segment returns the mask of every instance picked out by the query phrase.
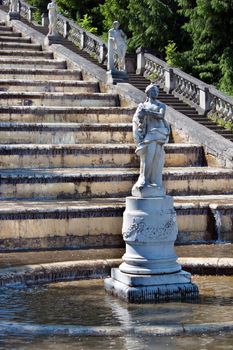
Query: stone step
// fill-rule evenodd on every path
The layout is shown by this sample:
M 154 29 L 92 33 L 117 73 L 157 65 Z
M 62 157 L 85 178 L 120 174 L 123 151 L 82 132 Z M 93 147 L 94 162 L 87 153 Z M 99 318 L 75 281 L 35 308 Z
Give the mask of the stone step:
M 139 167 L 139 159 L 135 153 L 135 144 L 92 144 L 70 145 L 65 144 L 61 145 L 49 145 L 0 145 L 0 168 L 10 169 L 39 167 L 37 168 L 52 168 L 57 167 L 61 168 L 72 167 L 119 167 Z M 164 147 L 166 152 L 165 167 L 200 166 L 203 164 L 203 150 L 201 146 L 197 145 L 172 144 L 168 144 Z
M 119 248 L 81 249 L 51 250 L 47 249 L 40 251 L 25 251 L 11 252 L 11 255 L 0 251 L 0 268 L 1 272 L 6 268 L 9 274 L 9 268 L 21 267 L 29 265 L 35 265 L 48 264 L 59 263 L 71 264 L 72 262 L 75 264 L 90 262 L 90 260 L 95 261 L 99 259 L 121 259 L 125 252 L 125 248 Z M 194 260 L 193 268 L 196 262 L 202 260 L 202 267 L 206 261 L 210 262 L 212 260 L 233 259 L 233 247 L 231 243 L 215 243 L 214 243 L 176 245 L 175 250 L 181 264 L 185 264 L 187 267 L 187 261 Z M 206 266 L 209 273 L 212 264 Z M 1 273 L 1 282 L 3 282 L 2 277 L 3 277 Z M 229 269 L 225 269 L 225 271 L 229 271 Z
M 177 105 L 169 104 L 169 106 L 170 106 L 174 109 L 188 116 L 190 113 L 190 115 L 196 112 L 194 108 L 192 109 L 191 107 L 184 105 L 180 106 L 182 105 Z
M 41 57 L 49 59 L 53 59 L 53 54 L 52 52 L 42 51 L 24 50 L 15 50 L 8 49 L 4 50 L 1 50 L 0 53 L 0 57 L 3 58 L 3 57 L 5 58 L 9 56 L 12 60 L 13 59 L 20 57 L 28 57 L 26 58 L 33 57 L 37 57 L 37 58 Z
M 67 67 L 66 61 L 62 60 L 53 60 L 41 58 L 35 58 L 31 59 L 23 58 L 14 58 L 16 59 L 8 58 L 0 58 L 0 65 L 1 67 L 10 69 L 13 68 L 25 68 L 23 69 L 29 68 L 33 69 L 38 68 L 44 68 L 48 69 L 48 68 L 57 70 L 58 69 L 66 69 Z
M 192 119 L 195 120 L 195 118 L 197 118 L 201 117 L 196 110 L 195 110 L 191 108 L 190 109 L 188 108 L 184 109 L 180 109 L 181 114 L 182 113 L 184 112 L 186 115 L 187 116 Z
M 4 79 L 20 79 L 33 81 L 34 80 L 46 80 L 44 81 L 51 80 L 68 80 L 66 79 L 75 80 L 80 80 L 82 79 L 82 75 L 81 71 L 77 70 L 65 69 L 54 70 L 50 69 L 34 68 L 27 69 L 29 68 L 1 68 L 1 78 Z
M 186 109 L 190 110 L 190 107 L 186 106 L 184 103 L 177 101 L 173 100 L 175 101 L 170 100 L 170 101 L 165 99 L 161 99 L 161 102 L 165 103 L 170 106 L 174 108 L 175 109 L 179 108 L 183 110 L 187 110 Z
M 26 43 L 22 43 L 16 42 L 18 43 L 10 42 L 0 42 L 0 50 L 7 50 L 9 49 L 24 50 L 22 51 L 26 50 L 41 51 L 42 49 L 41 45 L 40 44 Z
M 0 123 L 0 139 L 2 144 L 18 144 L 22 143 L 26 144 L 30 143 L 39 144 L 79 144 L 86 143 L 84 144 L 105 143 L 133 143 L 132 124 L 120 123 L 105 124 L 99 123 L 86 124 L 82 123 L 53 123 L 55 124 L 47 123 L 39 123 L 35 124 L 29 123 Z
M 25 93 L 19 92 L 0 92 L 0 97 L 1 103 L 7 106 L 50 106 L 85 107 L 91 106 L 94 107 L 108 107 L 119 106 L 119 99 L 118 95 L 116 95 L 105 93 L 81 93 L 77 94 L 71 93 L 43 93 L 29 92 Z
M 212 235 L 215 233 L 216 238 L 215 238 L 218 243 L 223 242 L 233 242 L 233 195 L 221 195 L 191 196 L 175 196 L 174 199 L 177 211 L 182 210 L 186 207 L 190 206 L 202 208 L 208 208 L 208 216 L 206 220 L 206 227 L 211 233 L 211 229 L 213 230 Z M 180 242 L 181 244 L 184 240 L 183 236 Z
M 10 26 L 8 26 L 4 24 L 0 25 L 0 31 L 12 32 L 13 28 Z
M 10 31 L 6 31 L 5 29 L 5 31 L 0 29 L 0 38 L 3 37 L 18 37 L 16 38 L 22 37 L 22 34 L 17 32 Z
M 76 122 L 81 123 L 131 123 L 136 108 L 120 107 L 70 107 L 68 110 L 67 107 L 35 106 L 0 106 L 0 120 L 3 122 L 29 122 L 33 123 L 37 122 L 44 123 L 57 123 L 55 122 L 64 123 Z
M 64 93 L 68 92 L 81 93 L 88 92 L 86 93 L 93 92 L 99 92 L 99 84 L 95 82 L 84 81 L 56 80 L 30 80 L 32 81 L 26 80 L 14 80 L 6 79 L 4 80 L 0 80 L 0 91 L 10 91 L 17 92 L 15 91 L 34 92 L 62 92 Z
M 15 43 L 19 44 L 22 43 L 26 43 L 30 44 L 31 42 L 31 38 L 29 37 L 15 37 L 11 35 L 12 36 L 0 36 L 0 46 L 3 43 Z
M 82 199 L 119 197 L 123 198 L 130 194 L 133 185 L 138 177 L 138 169 L 106 168 L 83 168 L 77 169 L 73 168 L 35 169 L 22 169 L 0 170 L 0 199 L 21 199 L 25 198 L 30 199 Z M 167 194 L 172 195 L 184 195 L 233 194 L 233 170 L 229 169 L 207 168 L 165 168 L 163 174 L 164 184 Z
M 94 199 L 91 201 L 43 201 L 0 201 L 0 218 L 1 222 L 0 233 L 1 238 L 0 243 L 0 250 L 52 249 L 79 248 L 104 248 L 123 247 L 122 234 L 122 218 L 125 200 L 115 199 Z M 218 197 L 214 197 L 210 204 L 203 196 L 199 196 L 200 202 L 190 204 L 189 197 L 186 202 L 180 203 L 178 198 L 176 197 L 174 202 L 177 216 L 177 220 L 179 232 L 177 239 L 177 244 L 205 243 L 217 241 L 221 234 L 222 240 L 233 241 L 233 233 L 232 221 L 229 220 L 233 213 L 233 196 L 225 196 L 225 203 L 229 203 L 225 211 L 220 204 L 218 207 Z M 221 213 L 221 224 L 217 235 L 215 230 L 211 229 L 215 226 L 217 212 L 215 208 Z
M 231 138 L 229 139 L 233 138 L 233 132 L 229 130 L 216 129 L 218 130 L 214 130 L 214 131 L 223 136 L 226 138 Z

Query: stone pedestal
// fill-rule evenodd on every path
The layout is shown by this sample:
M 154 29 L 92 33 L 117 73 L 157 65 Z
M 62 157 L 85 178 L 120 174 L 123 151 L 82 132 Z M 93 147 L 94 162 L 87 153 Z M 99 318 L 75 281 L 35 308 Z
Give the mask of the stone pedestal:
M 112 85 L 110 84 L 115 84 L 124 82 L 128 82 L 128 76 L 126 72 L 127 71 L 110 70 L 106 72 L 107 76 L 107 84 Z
M 19 20 L 20 19 L 20 15 L 19 12 L 9 12 L 8 15 L 8 19 L 11 20 Z
M 172 196 L 162 196 L 154 198 L 140 198 L 130 197 L 126 198 L 126 208 L 123 219 L 123 237 L 126 243 L 126 252 L 123 257 L 123 262 L 118 269 L 112 269 L 111 278 L 105 279 L 105 287 L 106 291 L 127 301 L 136 303 L 157 301 L 162 300 L 170 300 L 194 297 L 198 296 L 198 287 L 191 282 L 191 276 L 189 273 L 182 271 L 181 267 L 177 262 L 177 257 L 174 250 L 174 243 L 178 233 L 176 219 L 176 214 L 174 209 Z
M 45 46 L 49 46 L 53 44 L 62 44 L 63 42 L 63 38 L 58 34 L 56 35 L 48 35 L 45 37 L 44 44 Z

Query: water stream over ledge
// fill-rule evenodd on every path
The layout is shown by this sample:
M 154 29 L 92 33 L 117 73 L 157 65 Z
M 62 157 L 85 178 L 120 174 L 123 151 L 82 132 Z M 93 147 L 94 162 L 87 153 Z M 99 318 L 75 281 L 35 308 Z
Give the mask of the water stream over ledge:
M 86 350 L 93 349 L 141 350 L 148 349 L 168 350 L 178 349 L 201 350 L 233 349 L 233 333 L 224 334 L 220 332 L 208 334 L 180 336 L 166 336 L 160 337 L 141 332 L 137 335 L 130 333 L 130 327 L 139 328 L 147 330 L 151 327 L 170 327 L 189 324 L 203 324 L 213 322 L 220 324 L 224 322 L 233 322 L 233 277 L 194 276 L 194 280 L 200 288 L 200 299 L 197 301 L 139 305 L 127 304 L 115 298 L 105 294 L 103 287 L 103 281 L 99 280 L 70 282 L 66 283 L 56 283 L 45 286 L 26 289 L 0 289 L 0 349 L 82 349 Z M 70 328 L 84 326 L 91 329 L 97 326 L 107 330 L 123 329 L 126 334 L 117 336 L 106 336 L 94 337 L 90 335 L 86 336 L 68 336 L 58 332 L 50 332 L 50 328 L 62 327 Z M 24 333 L 13 330 L 13 325 L 25 325 L 31 325 L 32 329 Z M 37 325 L 43 326 L 44 334 L 40 334 L 36 330 Z M 7 332 L 3 324 L 11 322 Z

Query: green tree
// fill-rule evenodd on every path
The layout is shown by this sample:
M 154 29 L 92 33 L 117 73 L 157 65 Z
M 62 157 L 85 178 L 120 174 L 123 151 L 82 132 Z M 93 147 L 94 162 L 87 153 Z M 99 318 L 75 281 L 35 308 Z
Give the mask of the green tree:
M 187 69 L 196 76 L 208 83 L 212 83 L 226 91 L 230 92 L 233 88 L 233 29 L 233 5 L 232 0 L 178 0 L 181 13 L 187 18 L 187 22 L 183 28 L 189 33 L 192 44 L 190 50 L 183 53 L 183 61 L 187 59 L 186 65 Z M 190 66 L 187 67 L 187 62 Z
M 65 16 L 76 21 L 82 26 L 83 24 L 84 29 L 88 29 L 93 32 L 102 33 L 103 29 L 103 18 L 100 12 L 100 4 L 104 2 L 104 0 L 57 0 L 57 2 L 60 12 Z M 28 0 L 29 3 L 34 6 L 38 9 L 37 14 L 37 18 L 42 12 L 47 11 L 47 7 L 49 0 Z
M 48 1 L 46 0 L 28 0 L 28 3 L 31 4 L 31 5 L 36 7 L 41 13 L 45 11 L 46 11 L 48 3 Z
M 64 15 L 74 20 L 78 19 L 77 20 L 79 24 L 79 20 L 86 21 L 84 18 L 88 18 L 89 23 L 90 27 L 94 27 L 98 29 L 98 34 L 102 33 L 103 29 L 103 18 L 100 12 L 100 5 L 105 1 L 103 0 L 57 0 L 57 4 L 58 4 L 61 10 Z
M 153 49 L 163 57 L 165 53 L 165 47 L 169 40 L 176 40 L 178 46 L 183 48 L 185 32 L 180 28 L 183 24 L 183 16 L 177 13 L 177 5 L 175 1 L 171 0 L 105 0 L 105 3 L 101 7 L 101 12 L 104 17 L 104 24 L 106 29 L 110 28 L 113 20 L 119 20 L 123 29 L 129 37 L 129 47 L 134 50 L 141 46 Z

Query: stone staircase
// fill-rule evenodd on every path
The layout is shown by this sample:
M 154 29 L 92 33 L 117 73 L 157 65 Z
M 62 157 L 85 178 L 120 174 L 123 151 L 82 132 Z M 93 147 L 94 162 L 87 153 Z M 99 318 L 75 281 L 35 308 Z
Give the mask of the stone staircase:
M 161 92 L 160 96 L 160 100 L 164 103 L 192 119 L 193 120 L 213 131 L 227 139 L 233 142 L 233 132 L 230 130 L 228 130 L 222 126 L 218 125 L 209 119 L 203 114 L 199 114 L 196 109 L 191 107 L 187 104 L 174 95 L 165 93 L 166 92 Z M 129 83 L 131 84 L 140 90 L 145 92 L 145 89 L 148 84 L 148 80 L 143 76 L 135 74 L 129 74 Z
M 82 80 L 82 71 L 67 68 L 66 61 L 54 59 L 51 52 L 43 51 L 40 45 L 31 43 L 30 39 L 13 32 L 12 28 L 0 23 L 0 140 L 0 250 L 91 248 L 109 248 L 123 246 L 121 230 L 125 196 L 129 195 L 131 188 L 137 177 L 139 161 L 134 152 L 135 148 L 132 137 L 131 122 L 135 108 L 121 106 L 119 96 L 101 91 L 98 83 Z M 164 182 L 167 193 L 174 196 L 179 229 L 177 243 L 184 244 L 198 242 L 232 241 L 233 179 L 233 170 L 209 167 L 202 146 L 181 142 L 182 138 L 173 130 L 171 141 L 166 147 L 166 162 L 164 172 Z M 195 110 L 188 109 L 175 99 L 161 91 L 160 100 L 195 116 Z M 140 88 L 144 88 L 145 82 L 141 77 L 139 86 L 132 74 L 130 78 L 133 84 Z

